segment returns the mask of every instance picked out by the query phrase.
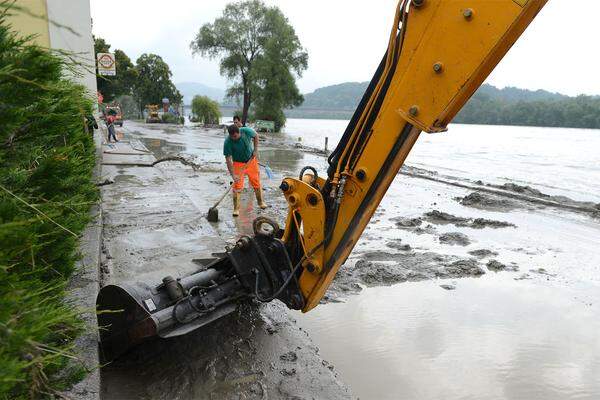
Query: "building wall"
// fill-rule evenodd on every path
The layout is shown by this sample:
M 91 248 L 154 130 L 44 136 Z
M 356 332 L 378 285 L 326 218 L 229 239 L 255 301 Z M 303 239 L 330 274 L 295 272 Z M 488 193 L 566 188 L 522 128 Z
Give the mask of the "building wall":
M 38 45 L 67 52 L 81 64 L 77 74 L 71 76 L 72 79 L 84 85 L 87 89 L 90 96 L 96 97 L 97 89 L 95 71 L 95 57 L 92 34 L 92 24 L 89 0 L 18 0 L 16 4 L 20 7 L 26 8 L 29 12 L 25 13 L 15 10 L 9 20 L 13 28 L 24 35 L 37 35 L 34 40 Z M 33 14 L 40 17 L 37 18 L 28 14 Z
M 45 47 L 50 47 L 50 38 L 47 19 L 47 13 L 46 0 L 19 0 L 16 5 L 28 11 L 24 12 L 16 9 L 9 12 L 13 15 L 9 16 L 8 21 L 12 26 L 24 36 L 35 35 L 34 42 L 39 45 Z
M 81 83 L 88 88 L 88 92 L 95 97 L 97 91 L 95 69 L 95 54 L 93 45 L 92 30 L 92 23 L 89 0 L 46 0 L 49 20 L 56 24 L 49 23 L 49 33 L 51 48 L 64 50 L 72 54 L 82 66 L 79 70 L 81 76 L 73 76 L 74 80 Z

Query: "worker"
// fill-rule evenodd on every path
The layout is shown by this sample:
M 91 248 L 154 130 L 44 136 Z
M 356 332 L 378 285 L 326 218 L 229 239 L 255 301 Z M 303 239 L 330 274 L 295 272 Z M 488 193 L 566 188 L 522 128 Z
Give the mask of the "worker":
M 114 124 L 114 123 L 116 119 L 116 113 L 112 110 L 110 110 L 106 118 L 106 122 L 108 133 L 108 141 L 110 144 L 111 140 L 111 136 L 114 140 L 114 142 L 118 142 L 117 138 L 116 137 L 116 130 Z
M 239 116 L 234 116 L 234 124 L 227 126 L 228 136 L 224 141 L 223 152 L 225 157 L 228 170 L 233 179 L 232 196 L 233 194 L 233 217 L 239 216 L 240 201 L 241 193 L 244 187 L 244 179 L 246 174 L 255 193 L 258 205 L 262 209 L 268 208 L 263 199 L 262 186 L 261 188 L 258 154 L 258 134 L 251 128 L 242 126 Z

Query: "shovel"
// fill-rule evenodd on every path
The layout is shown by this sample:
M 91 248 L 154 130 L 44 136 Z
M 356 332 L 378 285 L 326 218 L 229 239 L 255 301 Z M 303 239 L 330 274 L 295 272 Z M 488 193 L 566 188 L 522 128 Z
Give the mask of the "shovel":
M 218 210 L 217 208 L 218 206 L 230 191 L 232 187 L 232 182 L 230 182 L 230 184 L 228 188 L 225 192 L 215 204 L 208 210 L 207 219 L 210 222 L 218 222 Z

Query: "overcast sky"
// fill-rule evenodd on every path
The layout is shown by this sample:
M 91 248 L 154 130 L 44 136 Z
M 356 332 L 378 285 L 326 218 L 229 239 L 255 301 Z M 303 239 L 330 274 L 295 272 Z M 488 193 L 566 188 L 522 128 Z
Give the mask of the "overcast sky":
M 509 86 L 532 89 L 544 89 L 572 95 L 581 94 L 600 94 L 600 51 L 598 51 L 600 38 L 600 0 L 549 0 L 548 4 L 489 78 L 488 82 L 500 87 Z M 266 3 L 279 6 L 294 27 L 309 56 L 309 67 L 298 82 L 301 92 L 306 93 L 323 86 L 350 81 L 366 81 L 370 79 L 387 45 L 387 39 L 397 0 L 266 0 Z M 171 67 L 174 82 L 192 81 L 224 89 L 228 82 L 219 75 L 218 61 L 192 56 L 189 45 L 202 24 L 212 21 L 220 15 L 227 1 L 217 0 L 155 0 L 135 1 L 113 0 L 91 0 L 94 34 L 104 38 L 115 48 L 123 50 L 134 60 L 144 52 L 160 54 Z

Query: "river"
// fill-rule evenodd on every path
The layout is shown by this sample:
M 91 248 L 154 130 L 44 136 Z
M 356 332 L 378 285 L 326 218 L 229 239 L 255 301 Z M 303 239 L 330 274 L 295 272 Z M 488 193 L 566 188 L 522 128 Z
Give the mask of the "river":
M 553 195 L 564 195 L 579 200 L 600 202 L 600 130 L 506 126 L 474 125 L 452 124 L 447 132 L 434 134 L 422 134 L 409 156 L 406 163 L 414 166 L 436 171 L 444 174 L 495 183 L 513 182 L 524 185 L 531 185 L 546 193 Z M 339 120 L 289 119 L 284 130 L 289 136 L 300 137 L 305 145 L 323 148 L 325 137 L 329 137 L 330 149 L 334 147 L 346 128 L 348 121 Z
M 360 399 L 600 399 L 600 220 L 549 209 L 526 209 L 482 214 L 514 222 L 519 228 L 514 232 L 486 229 L 482 231 L 464 230 L 476 243 L 475 247 L 491 249 L 499 254 L 498 259 L 514 262 L 520 266 L 520 272 L 512 275 L 489 273 L 480 278 L 402 283 L 390 286 L 363 287 L 361 293 L 331 304 L 322 305 L 310 313 L 297 317 L 298 322 L 321 348 L 322 354 L 336 366 L 341 377 Z M 593 130 L 467 125 L 451 125 L 448 132 L 421 136 L 407 160 L 407 164 L 459 179 L 497 184 L 512 183 L 527 185 L 551 195 L 566 196 L 579 201 L 600 202 L 600 131 Z M 433 208 L 465 216 L 474 216 L 451 199 L 454 190 L 398 176 L 380 207 L 383 211 L 377 228 L 365 233 L 383 241 L 396 237 L 422 251 L 459 254 L 469 249 L 443 246 L 424 235 L 400 232 L 384 222 L 398 213 L 414 218 Z M 331 149 L 339 139 L 348 121 L 289 119 L 285 134 L 301 138 L 302 144 L 322 148 L 328 136 Z M 360 240 L 355 253 L 374 245 Z M 455 290 L 443 290 L 439 284 L 450 284 Z M 539 267 L 544 267 L 541 274 L 533 273 Z

